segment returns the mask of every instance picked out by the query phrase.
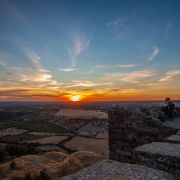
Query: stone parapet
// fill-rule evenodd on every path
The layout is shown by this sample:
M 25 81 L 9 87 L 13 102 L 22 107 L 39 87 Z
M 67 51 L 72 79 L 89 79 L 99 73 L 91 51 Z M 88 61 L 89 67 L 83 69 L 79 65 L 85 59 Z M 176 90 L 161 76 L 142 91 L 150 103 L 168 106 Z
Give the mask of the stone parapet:
M 160 141 L 176 132 L 173 128 L 167 127 L 162 126 L 162 122 L 157 118 L 158 114 L 155 112 L 150 112 L 150 108 L 148 109 L 136 107 L 132 108 L 122 107 L 117 106 L 111 109 L 108 114 L 109 116 L 109 150 L 110 154 L 109 155 L 110 159 L 125 162 L 132 163 L 136 163 L 136 161 L 133 157 L 133 149 L 141 145 L 149 143 L 156 141 Z
M 175 176 L 176 179 L 180 179 L 180 144 L 169 143 L 161 142 L 154 142 L 152 143 L 143 145 L 136 148 L 135 147 L 134 154 L 134 158 L 139 164 L 147 166 L 153 168 L 165 171 Z

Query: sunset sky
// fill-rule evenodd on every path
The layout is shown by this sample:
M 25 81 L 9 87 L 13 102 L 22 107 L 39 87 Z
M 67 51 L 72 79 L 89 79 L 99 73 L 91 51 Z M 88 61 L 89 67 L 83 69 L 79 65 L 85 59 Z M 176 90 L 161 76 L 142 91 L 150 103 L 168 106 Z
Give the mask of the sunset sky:
M 166 96 L 175 99 L 180 99 L 180 0 L 79 0 L 0 0 L 0 100 L 68 100 L 75 96 L 80 97 L 80 100 L 149 100 L 164 99 Z

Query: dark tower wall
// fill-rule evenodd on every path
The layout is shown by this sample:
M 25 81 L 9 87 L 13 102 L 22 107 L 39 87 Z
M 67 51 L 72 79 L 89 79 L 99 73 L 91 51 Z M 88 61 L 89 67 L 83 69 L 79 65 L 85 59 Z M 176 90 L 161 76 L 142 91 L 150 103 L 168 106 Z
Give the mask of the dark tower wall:
M 161 121 L 156 118 L 153 117 L 148 111 L 143 112 L 143 108 L 142 111 L 136 111 L 136 108 L 134 109 L 129 110 L 124 108 L 116 107 L 109 111 L 108 116 L 109 114 L 109 155 L 110 159 L 118 161 L 133 163 L 135 163 L 133 152 L 134 148 L 135 148 L 141 145 L 161 140 L 166 137 L 174 133 L 174 130 L 170 128 L 163 127 Z

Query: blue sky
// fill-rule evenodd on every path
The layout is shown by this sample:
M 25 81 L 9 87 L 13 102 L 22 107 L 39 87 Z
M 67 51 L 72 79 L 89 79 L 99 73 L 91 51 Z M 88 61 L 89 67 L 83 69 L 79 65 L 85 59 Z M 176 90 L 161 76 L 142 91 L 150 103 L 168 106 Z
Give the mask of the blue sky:
M 42 97 L 50 97 L 63 99 L 64 97 L 79 94 L 86 99 L 94 99 L 89 97 L 94 97 L 105 100 L 118 99 L 159 99 L 166 95 L 176 98 L 180 98 L 179 92 L 180 88 L 178 84 L 180 79 L 180 32 L 180 2 L 177 0 L 139 0 L 135 1 L 131 0 L 114 0 L 110 1 L 100 0 L 83 1 L 79 0 L 58 0 L 60 1 L 34 0 L 29 1 L 21 0 L 0 0 L 0 78 L 2 99 L 30 99 Z

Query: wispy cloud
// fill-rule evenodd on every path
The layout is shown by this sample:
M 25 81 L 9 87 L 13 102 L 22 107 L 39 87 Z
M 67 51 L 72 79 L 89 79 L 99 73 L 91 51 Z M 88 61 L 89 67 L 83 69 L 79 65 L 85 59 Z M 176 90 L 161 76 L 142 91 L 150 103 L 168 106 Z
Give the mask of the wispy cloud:
M 166 29 L 167 35 L 172 28 L 173 26 L 173 21 L 170 20 L 167 24 L 167 27 Z
M 87 88 L 91 87 L 100 86 L 109 85 L 113 83 L 96 83 L 91 81 L 83 80 L 72 80 L 74 81 L 70 84 L 66 86 L 65 87 L 65 88 L 80 87 L 87 87 L 85 88 L 89 87 Z
M 148 57 L 148 61 L 152 61 L 158 54 L 160 50 L 159 49 L 156 45 L 154 48 L 153 46 L 153 49 L 149 56 Z
M 51 75 L 50 71 L 42 67 L 42 65 L 40 63 L 41 58 L 34 52 L 30 50 L 26 49 L 27 56 L 32 64 L 33 67 L 31 68 L 27 68 L 26 71 L 24 71 L 21 75 L 21 79 L 19 80 L 23 81 L 27 81 L 34 82 L 32 81 L 39 82 L 45 82 L 51 84 L 58 84 L 58 82 L 54 80 L 53 79 L 52 75 Z M 20 68 L 20 71 L 22 71 L 24 70 Z
M 65 69 L 62 68 L 57 69 L 60 71 L 67 72 L 77 71 L 79 69 L 75 68 L 63 68 Z
M 68 52 L 70 57 L 71 65 L 70 67 L 72 67 L 76 66 L 77 62 L 77 59 L 80 54 L 90 45 L 92 38 L 87 38 L 87 36 L 83 34 L 84 35 L 77 36 L 74 38 L 72 44 L 73 44 L 71 48 L 68 48 Z
M 150 77 L 154 75 L 151 71 L 145 70 L 143 71 L 138 71 L 127 73 L 113 73 L 105 74 L 105 78 L 112 79 L 116 79 L 117 81 L 117 79 L 125 82 L 134 83 L 138 83 L 139 81 L 145 79 L 143 78 L 147 78 Z
M 33 29 L 31 25 L 30 20 L 27 18 L 13 1 L 2 1 L 1 4 L 2 8 L 3 6 L 4 11 L 6 14 L 7 15 L 11 17 L 12 19 L 23 27 L 27 28 L 30 31 L 34 30 Z
M 47 69 L 43 68 L 41 64 L 40 63 L 41 58 L 34 52 L 29 50 L 26 50 L 26 62 L 27 60 L 31 62 L 31 66 L 22 67 L 16 66 L 10 66 L 8 65 L 4 62 L 0 64 L 1 78 L 0 76 L 1 87 L 13 87 L 13 85 L 17 87 L 18 88 L 23 87 L 42 87 L 44 86 L 49 87 L 53 87 L 61 85 L 57 81 L 53 79 L 52 74 Z
M 172 70 L 167 72 L 165 76 L 160 79 L 159 82 L 167 82 L 172 80 L 176 77 L 180 75 L 180 69 L 176 69 L 178 70 Z
M 131 68 L 136 66 L 138 65 L 132 64 L 119 64 L 111 65 L 103 64 L 101 65 L 96 65 L 95 68 Z
M 119 91 L 119 94 L 124 95 L 134 95 L 139 93 L 143 91 L 142 89 L 129 88 L 125 88 L 123 89 L 119 89 L 118 93 Z
M 24 58 L 24 66 L 12 66 L 8 64 L 5 63 L 4 59 L 0 61 L 0 95 L 1 93 L 0 99 L 24 99 L 22 100 L 31 99 L 32 101 L 32 98 L 39 99 L 46 98 L 46 100 L 55 98 L 60 97 L 61 94 L 59 90 L 62 85 L 62 83 L 60 83 L 54 79 L 50 71 L 44 68 L 41 64 L 41 58 L 34 52 L 30 50 L 26 49 L 24 53 L 27 55 Z M 7 53 L 7 57 L 8 59 L 8 55 Z
M 117 18 L 107 23 L 107 26 L 116 27 L 123 27 L 128 20 L 128 18 L 126 17 L 122 18 Z
M 91 70 L 89 70 L 85 72 L 82 73 L 84 74 L 91 74 L 95 72 L 95 70 L 93 69 Z
M 171 20 L 169 20 L 166 24 L 164 35 L 165 39 L 169 40 L 169 36 L 171 31 L 173 27 L 173 21 Z
M 66 72 L 70 72 L 79 70 L 80 69 L 74 67 L 77 65 L 77 60 L 81 53 L 85 51 L 87 49 L 91 42 L 92 38 L 88 38 L 86 35 L 81 33 L 81 34 L 76 36 L 72 39 L 72 43 L 71 47 L 68 47 L 67 49 L 69 57 L 70 63 L 70 65 L 68 67 L 64 68 L 58 68 L 57 70 Z

